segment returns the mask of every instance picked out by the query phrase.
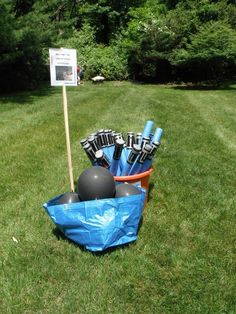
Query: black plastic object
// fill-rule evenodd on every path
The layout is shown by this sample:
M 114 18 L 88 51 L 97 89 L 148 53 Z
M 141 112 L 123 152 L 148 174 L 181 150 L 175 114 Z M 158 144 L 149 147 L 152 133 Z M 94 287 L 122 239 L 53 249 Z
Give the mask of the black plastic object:
M 132 165 L 136 159 L 136 158 L 141 151 L 141 146 L 137 144 L 134 144 L 132 148 L 132 150 L 129 155 L 127 161 L 127 163 Z M 128 174 L 123 174 L 126 175 Z
M 116 186 L 116 192 L 115 196 L 116 198 L 129 196 L 132 195 L 140 194 L 141 192 L 140 190 L 133 185 L 132 184 L 124 183 Z
M 89 143 L 87 142 L 83 144 L 81 144 L 91 162 L 92 163 L 94 164 L 96 162 L 95 153 L 93 149 Z
M 61 197 L 56 200 L 55 204 L 67 204 L 76 203 L 80 201 L 79 198 L 78 194 L 75 192 L 68 192 L 64 194 Z
M 79 197 L 82 201 L 86 201 L 90 200 L 110 198 L 114 197 L 115 193 L 115 182 L 113 177 L 111 173 L 106 169 L 98 166 L 94 166 L 84 170 L 81 174 L 78 180 L 78 185 L 77 183 Z
M 104 152 L 101 150 L 103 149 L 99 150 L 95 153 L 96 160 L 97 158 L 97 163 L 98 165 L 107 169 L 109 169 L 111 164 L 108 158 Z
M 134 132 L 128 132 L 127 135 L 127 146 L 128 148 L 132 148 L 135 143 L 135 139 Z

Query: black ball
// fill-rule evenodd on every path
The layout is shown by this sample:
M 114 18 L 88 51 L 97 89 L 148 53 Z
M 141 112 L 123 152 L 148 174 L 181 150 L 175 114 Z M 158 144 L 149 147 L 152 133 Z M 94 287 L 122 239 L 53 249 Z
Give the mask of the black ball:
M 75 203 L 80 201 L 79 198 L 78 194 L 74 192 L 68 192 L 64 194 L 60 197 L 60 198 L 56 200 L 55 204 L 59 205 L 60 204 L 68 204 Z
M 78 180 L 78 184 L 77 185 L 79 198 L 84 201 L 99 199 L 110 198 L 114 197 L 115 193 L 115 182 L 112 174 L 106 169 L 102 167 L 96 166 L 87 169 L 82 172 Z
M 116 186 L 116 192 L 115 196 L 116 198 L 129 196 L 132 195 L 141 194 L 141 191 L 133 185 L 132 184 L 124 183 L 125 184 L 120 184 Z

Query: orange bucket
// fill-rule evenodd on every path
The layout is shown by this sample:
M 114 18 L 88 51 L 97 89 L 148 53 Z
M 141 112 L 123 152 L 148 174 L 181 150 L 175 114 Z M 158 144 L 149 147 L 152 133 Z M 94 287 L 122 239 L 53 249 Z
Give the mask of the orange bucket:
M 120 182 L 126 182 L 131 184 L 140 182 L 141 187 L 145 189 L 146 191 L 146 193 L 145 206 L 148 200 L 149 181 L 150 174 L 154 171 L 153 167 L 150 168 L 150 169 L 142 173 L 137 174 L 128 176 L 114 176 L 115 181 Z

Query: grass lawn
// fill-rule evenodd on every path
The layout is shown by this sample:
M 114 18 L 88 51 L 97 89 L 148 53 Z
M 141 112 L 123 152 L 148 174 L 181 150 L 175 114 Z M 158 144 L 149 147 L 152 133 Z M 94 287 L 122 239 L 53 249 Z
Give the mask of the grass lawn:
M 0 161 L 1 177 L 0 184 L 1 206 L 0 216 L 1 232 L 0 242 L 1 252 L 1 285 L 0 312 L 4 314 L 13 313 L 220 313 L 236 313 L 236 200 L 235 196 L 236 184 L 236 84 L 217 90 L 194 90 L 170 86 L 140 85 L 125 83 L 106 82 L 101 85 L 85 84 L 79 87 L 68 88 L 68 99 L 72 156 L 75 180 L 90 163 L 78 142 L 88 134 L 102 128 L 109 128 L 123 132 L 131 131 L 140 132 L 147 119 L 152 119 L 165 130 L 162 143 L 154 163 L 155 169 L 150 181 L 150 200 L 143 214 L 143 223 L 136 242 L 103 255 L 95 255 L 60 237 L 42 206 L 44 202 L 59 194 L 69 190 L 69 183 L 66 152 L 61 88 L 44 87 L 33 93 L 27 92 L 0 96 Z

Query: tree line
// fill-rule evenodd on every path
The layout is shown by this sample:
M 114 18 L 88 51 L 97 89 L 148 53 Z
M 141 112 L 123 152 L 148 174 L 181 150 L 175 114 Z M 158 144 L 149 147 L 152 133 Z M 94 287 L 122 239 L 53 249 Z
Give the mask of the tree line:
M 95 75 L 100 74 L 104 76 L 109 80 L 118 80 L 131 79 L 149 82 L 179 82 L 220 81 L 233 78 L 236 72 L 236 1 L 221 0 L 217 1 L 209 0 L 97 0 L 0 0 L 0 90 L 34 88 L 40 81 L 49 79 L 48 48 L 64 47 L 77 49 L 79 65 L 84 69 L 85 78 L 89 79 Z

